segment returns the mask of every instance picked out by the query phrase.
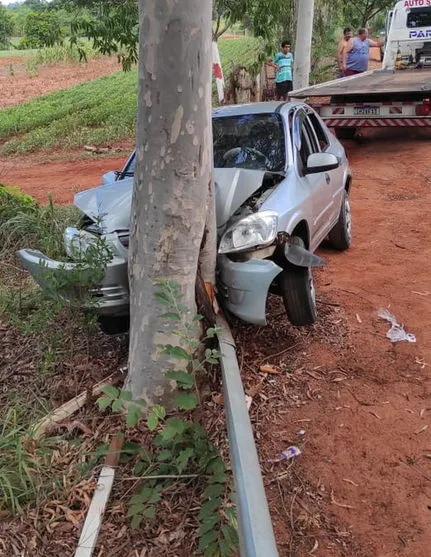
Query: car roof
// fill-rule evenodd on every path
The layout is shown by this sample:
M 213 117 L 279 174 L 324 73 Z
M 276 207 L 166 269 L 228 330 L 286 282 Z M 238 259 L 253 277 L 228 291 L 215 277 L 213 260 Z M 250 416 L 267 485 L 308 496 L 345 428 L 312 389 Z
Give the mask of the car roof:
M 247 103 L 248 104 L 229 105 L 218 107 L 213 109 L 213 117 L 218 117 L 239 116 L 253 114 L 268 114 L 287 111 L 291 108 L 304 104 L 300 102 L 269 101 L 271 102 Z

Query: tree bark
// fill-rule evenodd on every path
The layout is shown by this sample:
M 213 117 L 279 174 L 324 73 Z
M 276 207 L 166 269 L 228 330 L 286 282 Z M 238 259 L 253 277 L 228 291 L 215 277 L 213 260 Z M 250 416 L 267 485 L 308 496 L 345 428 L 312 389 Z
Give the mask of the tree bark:
M 130 339 L 128 387 L 135 398 L 143 398 L 150 402 L 167 404 L 174 385 L 165 378 L 163 372 L 181 364 L 168 359 L 157 350 L 157 344 L 178 344 L 178 337 L 173 337 L 162 315 L 166 308 L 161 307 L 154 297 L 157 282 L 167 279 L 179 283 L 184 297 L 182 301 L 194 314 L 195 308 L 195 284 L 201 246 L 207 255 L 203 262 L 204 280 L 214 283 L 215 253 L 215 217 L 213 207 L 212 172 L 211 85 L 211 68 L 212 10 L 210 0 L 140 0 L 139 92 L 138 96 L 137 163 L 132 209 L 129 267 L 131 324 Z M 204 240 L 204 236 L 214 242 L 214 246 Z
M 298 11 L 296 43 L 294 64 L 293 85 L 294 89 L 300 89 L 309 85 L 309 77 L 311 66 L 311 50 L 313 26 L 314 6 L 314 0 L 301 0 L 297 6 Z

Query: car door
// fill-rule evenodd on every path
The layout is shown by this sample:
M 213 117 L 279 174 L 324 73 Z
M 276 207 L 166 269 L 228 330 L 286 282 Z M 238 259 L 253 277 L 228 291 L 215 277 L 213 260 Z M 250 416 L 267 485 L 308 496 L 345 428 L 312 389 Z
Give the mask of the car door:
M 344 188 L 344 173 L 342 165 L 337 168 L 324 173 L 326 186 L 324 189 L 326 200 L 324 227 L 326 227 L 326 234 L 322 229 L 322 233 L 325 237 L 338 219 Z M 320 152 L 331 152 L 339 157 L 339 152 L 330 151 L 330 141 L 328 135 L 330 132 L 324 127 L 314 111 L 310 109 L 307 112 L 307 117 L 314 132 Z
M 304 211 L 308 216 L 308 222 L 310 230 L 310 248 L 314 251 L 327 233 L 325 223 L 325 219 L 327 219 L 331 196 L 328 190 L 328 184 L 330 180 L 329 174 L 325 172 L 307 175 L 305 172 L 309 155 L 320 152 L 320 148 L 310 122 L 304 110 L 301 109 L 296 112 L 293 124 L 294 133 L 293 138 L 295 157 L 295 163 L 298 179 L 298 184 L 299 190 L 307 193 L 303 201 L 304 207 Z

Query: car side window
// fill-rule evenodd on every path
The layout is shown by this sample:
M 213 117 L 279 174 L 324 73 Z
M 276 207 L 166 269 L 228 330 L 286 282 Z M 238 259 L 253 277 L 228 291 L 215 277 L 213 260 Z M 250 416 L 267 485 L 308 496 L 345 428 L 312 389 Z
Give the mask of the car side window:
M 321 151 L 325 151 L 329 145 L 329 141 L 326 133 L 322 126 L 317 117 L 314 113 L 308 113 L 308 117 L 315 132 L 319 146 Z
M 319 148 L 317 144 L 317 141 L 309 121 L 304 115 L 298 115 L 294 126 L 295 128 L 295 146 L 297 153 L 297 158 L 298 170 L 302 175 L 306 167 L 309 155 L 313 153 L 319 152 Z

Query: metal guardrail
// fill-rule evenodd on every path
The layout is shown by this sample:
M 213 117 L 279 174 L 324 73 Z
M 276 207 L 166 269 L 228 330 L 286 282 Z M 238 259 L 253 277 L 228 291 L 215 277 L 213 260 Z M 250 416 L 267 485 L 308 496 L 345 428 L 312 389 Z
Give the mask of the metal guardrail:
M 225 320 L 219 315 L 217 319 L 217 324 L 222 330 L 218 335 L 220 350 L 222 355 L 221 362 L 225 406 L 227 418 L 227 426 L 233 474 L 236 488 L 240 550 L 241 557 L 278 557 L 278 552 L 276 544 L 257 453 L 247 407 L 236 354 L 235 343 Z

